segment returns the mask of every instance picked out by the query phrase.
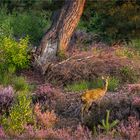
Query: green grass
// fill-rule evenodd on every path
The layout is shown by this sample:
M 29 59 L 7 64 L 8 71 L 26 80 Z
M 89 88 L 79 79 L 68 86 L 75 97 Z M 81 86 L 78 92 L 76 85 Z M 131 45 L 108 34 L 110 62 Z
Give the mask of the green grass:
M 118 88 L 120 84 L 120 80 L 116 77 L 110 77 L 109 80 L 108 91 L 114 91 L 118 89 L 116 88 Z
M 27 82 L 24 77 L 20 76 L 19 77 L 15 76 L 13 79 L 13 82 L 12 82 L 15 89 L 15 90 L 20 91 L 26 90 L 29 89 L 29 86 Z
M 75 82 L 66 86 L 64 89 L 67 91 L 79 92 L 82 91 L 89 89 L 97 88 L 101 88 L 103 85 L 103 84 L 102 80 L 98 79 L 97 79 L 93 81 L 84 81 L 86 80 L 83 81 Z
M 0 84 L 1 84 L 5 86 L 12 85 L 16 91 L 21 91 L 30 89 L 29 90 L 31 89 L 32 91 L 33 87 L 30 87 L 30 86 L 27 82 L 25 78 L 22 76 L 16 76 L 16 74 L 15 73 L 11 71 L 12 72 L 8 71 L 4 71 L 6 72 L 0 71 Z
M 86 80 L 83 81 L 75 82 L 66 86 L 64 89 L 67 91 L 79 92 L 82 91 L 89 89 L 97 88 L 101 88 L 103 85 L 103 84 L 102 80 L 98 79 L 94 81 L 84 81 Z
M 92 89 L 101 88 L 103 87 L 103 81 L 101 79 L 97 79 L 93 81 L 85 81 L 85 80 L 83 81 L 75 82 L 71 84 L 69 84 L 63 89 L 66 91 L 78 92 Z M 120 81 L 118 78 L 114 77 L 110 77 L 109 80 L 108 91 L 114 91 L 119 87 Z
M 81 82 L 76 82 L 72 84 L 67 85 L 65 88 L 66 91 L 70 91 L 77 92 L 83 91 L 87 89 L 88 89 L 87 81 L 79 81 Z

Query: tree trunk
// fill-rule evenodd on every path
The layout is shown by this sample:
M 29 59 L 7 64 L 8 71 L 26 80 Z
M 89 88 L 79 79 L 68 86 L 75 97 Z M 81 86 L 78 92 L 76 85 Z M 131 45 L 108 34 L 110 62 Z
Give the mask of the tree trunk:
M 83 11 L 85 0 L 65 0 L 64 6 L 62 7 L 58 16 L 53 21 L 51 28 L 47 31 L 45 35 L 42 39 L 39 47 L 37 51 L 37 57 L 36 61 L 38 65 L 42 68 L 43 72 L 44 73 L 51 62 L 55 59 L 58 52 L 65 53 L 65 52 L 67 49 L 68 44 L 73 32 L 77 25 L 79 21 Z

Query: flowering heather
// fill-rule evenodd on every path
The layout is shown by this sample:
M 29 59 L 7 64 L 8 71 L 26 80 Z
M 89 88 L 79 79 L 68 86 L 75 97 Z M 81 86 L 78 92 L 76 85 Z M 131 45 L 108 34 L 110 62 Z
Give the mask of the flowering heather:
M 38 86 L 36 93 L 40 95 L 43 95 L 47 93 L 51 93 L 53 91 L 53 87 L 52 89 L 51 85 L 47 84 L 48 85 L 42 85 Z
M 91 132 L 87 129 L 86 129 L 80 125 L 79 124 L 75 130 L 72 129 L 74 128 L 67 127 L 69 128 L 54 129 L 50 128 L 46 129 L 39 129 L 33 130 L 33 127 L 31 126 L 27 126 L 26 128 L 26 132 L 20 136 L 19 137 L 26 139 L 30 138 L 35 139 L 47 139 L 54 140 L 52 139 L 63 140 L 92 140 L 92 136 Z
M 14 95 L 14 89 L 10 86 L 3 88 L 0 89 L 0 110 L 4 109 L 4 107 L 8 107 L 11 103 L 13 99 Z
M 140 92 L 140 84 L 128 84 L 127 86 L 127 90 L 132 93 L 135 93 Z
M 3 138 L 7 137 L 6 136 L 2 127 L 0 125 L 0 139 Z
M 132 140 L 137 139 L 139 132 L 140 127 L 139 129 L 140 121 L 135 118 L 137 117 L 132 117 L 131 115 L 128 119 L 128 122 L 126 122 L 122 121 L 122 122 L 118 128 L 118 130 L 122 136 L 128 139 Z
M 134 97 L 132 103 L 134 106 L 140 107 L 140 97 Z
M 56 122 L 57 122 L 57 118 L 56 115 L 53 110 L 51 111 L 47 111 L 43 113 L 41 112 L 39 104 L 36 104 L 34 110 L 36 117 L 38 125 L 39 124 L 44 128 L 53 128 Z

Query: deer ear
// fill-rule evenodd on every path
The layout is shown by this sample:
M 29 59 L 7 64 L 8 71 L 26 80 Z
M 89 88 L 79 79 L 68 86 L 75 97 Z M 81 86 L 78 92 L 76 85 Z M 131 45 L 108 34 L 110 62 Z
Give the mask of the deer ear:
M 107 75 L 106 80 L 109 80 L 109 76 L 108 77 Z
M 105 79 L 103 75 L 101 78 L 104 79 Z

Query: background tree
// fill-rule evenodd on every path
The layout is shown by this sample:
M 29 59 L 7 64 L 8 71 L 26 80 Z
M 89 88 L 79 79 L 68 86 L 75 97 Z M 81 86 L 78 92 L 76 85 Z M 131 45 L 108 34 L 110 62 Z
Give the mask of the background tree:
M 52 25 L 45 35 L 42 39 L 40 45 L 38 49 L 38 57 L 36 63 L 40 65 L 44 72 L 49 63 L 49 62 L 55 59 L 57 53 L 65 53 L 66 50 L 71 37 L 73 32 L 77 25 L 79 21 L 82 14 L 85 2 L 85 0 L 65 0 L 64 5 L 59 12 L 59 14 L 58 12 L 53 20 Z
M 1 11 L 1 21 L 8 32 L 8 26 L 12 31 L 13 37 L 17 38 L 29 36 L 31 44 L 34 46 L 39 46 L 36 59 L 38 64 L 42 67 L 48 62 L 54 60 L 56 55 L 60 53 L 64 53 L 68 45 L 67 45 L 74 29 L 76 28 L 78 22 L 79 22 L 78 27 L 77 28 L 85 32 L 89 32 L 97 37 L 98 37 L 98 41 L 110 43 L 111 44 L 115 42 L 126 41 L 126 40 L 139 43 L 140 33 L 140 0 L 124 0 L 126 1 L 118 0 L 87 0 L 85 3 L 85 0 L 45 0 L 41 1 L 35 0 L 1 0 L 0 5 L 3 9 L 5 4 L 7 8 L 6 14 L 9 18 L 9 22 L 8 20 L 2 20 L 4 16 L 3 16 Z M 50 14 L 56 11 L 52 19 L 53 19 L 52 26 L 50 27 Z M 41 42 L 43 34 L 49 27 L 51 28 L 46 32 Z M 79 20 L 82 13 L 82 17 L 80 23 Z M 8 22 L 7 26 L 6 25 L 3 21 Z M 74 15 L 76 20 L 73 20 Z M 82 10 L 85 6 L 84 11 Z M 39 45 L 40 40 L 41 44 Z
M 110 43 L 114 43 L 114 42 L 130 40 L 138 38 L 140 38 L 140 1 L 138 0 L 92 0 L 86 2 L 83 14 L 79 23 L 80 23 L 79 26 L 83 31 L 83 29 L 90 33 L 97 34 L 99 37 L 100 41 Z

